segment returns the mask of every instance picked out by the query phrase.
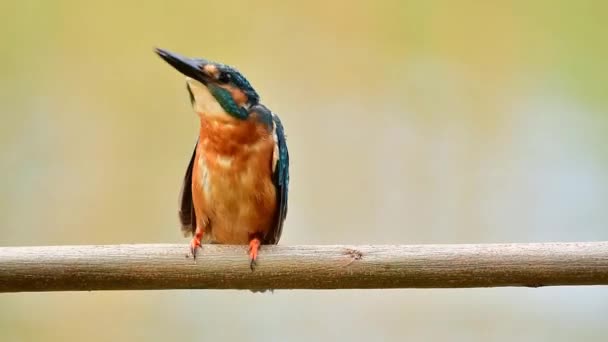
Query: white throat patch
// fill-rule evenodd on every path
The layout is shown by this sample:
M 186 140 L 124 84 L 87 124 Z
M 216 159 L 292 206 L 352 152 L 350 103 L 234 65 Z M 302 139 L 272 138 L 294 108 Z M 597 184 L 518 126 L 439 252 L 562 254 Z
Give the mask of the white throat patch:
M 186 81 L 194 97 L 193 109 L 199 114 L 203 114 L 207 116 L 218 116 L 229 115 L 210 92 L 208 88 L 202 83 L 194 79 L 187 77 Z

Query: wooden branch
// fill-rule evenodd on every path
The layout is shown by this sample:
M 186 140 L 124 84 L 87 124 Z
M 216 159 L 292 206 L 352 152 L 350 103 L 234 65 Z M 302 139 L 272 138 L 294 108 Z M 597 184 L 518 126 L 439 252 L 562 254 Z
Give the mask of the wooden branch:
M 175 289 L 318 289 L 391 288 L 457 288 L 509 286 L 608 285 L 608 242 L 579 243 L 503 244 L 473 245 L 320 246 L 263 246 L 254 272 L 250 270 L 245 246 L 204 245 L 196 260 L 187 257 L 187 245 L 141 245 L 10 247 L 0 248 L 0 292 Z

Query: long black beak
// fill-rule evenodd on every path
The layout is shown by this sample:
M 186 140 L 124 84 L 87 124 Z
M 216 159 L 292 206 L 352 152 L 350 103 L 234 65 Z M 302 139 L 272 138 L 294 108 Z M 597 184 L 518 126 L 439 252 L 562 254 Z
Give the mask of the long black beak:
M 159 56 L 176 69 L 180 72 L 186 76 L 197 80 L 203 83 L 203 84 L 207 84 L 208 76 L 202 71 L 204 66 L 209 63 L 202 59 L 193 59 L 176 54 L 160 48 L 156 48 L 155 51 Z

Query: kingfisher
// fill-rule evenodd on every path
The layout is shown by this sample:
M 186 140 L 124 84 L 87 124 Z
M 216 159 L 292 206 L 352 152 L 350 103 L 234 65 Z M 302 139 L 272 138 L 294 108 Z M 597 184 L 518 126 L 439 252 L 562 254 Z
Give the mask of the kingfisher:
M 200 122 L 198 139 L 186 170 L 179 198 L 179 216 L 182 232 L 187 236 L 191 235 L 190 252 L 195 259 L 197 250 L 204 243 L 248 245 L 249 264 L 253 272 L 261 245 L 277 244 L 280 238 L 288 207 L 289 155 L 283 126 L 278 116 L 260 102 L 260 97 L 249 82 L 235 67 L 200 58 L 190 58 L 158 48 L 154 51 L 165 61 L 186 77 L 186 86 L 193 109 L 198 116 Z

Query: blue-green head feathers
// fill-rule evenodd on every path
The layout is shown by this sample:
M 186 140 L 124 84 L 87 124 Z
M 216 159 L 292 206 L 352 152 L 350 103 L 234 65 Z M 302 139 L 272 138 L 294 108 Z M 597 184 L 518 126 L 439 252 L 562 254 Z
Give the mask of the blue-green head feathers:
M 242 120 L 247 119 L 249 113 L 247 109 L 243 107 L 238 106 L 232 97 L 231 93 L 227 90 L 221 87 L 214 84 L 207 85 L 210 92 L 213 96 L 227 113 L 237 118 Z
M 228 113 L 237 118 L 242 119 L 246 119 L 248 116 L 248 109 L 253 106 L 259 103 L 259 96 L 255 90 L 248 81 L 237 69 L 220 63 L 208 62 L 216 67 L 216 76 L 215 82 L 211 82 L 207 85 L 211 93 L 224 109 Z M 247 99 L 246 107 L 239 106 L 234 100 L 230 92 L 220 85 L 227 85 L 232 86 L 240 90 L 246 95 Z
M 207 87 L 212 95 L 227 113 L 239 119 L 246 119 L 248 116 L 249 108 L 259 103 L 259 96 L 252 86 L 247 80 L 236 68 L 220 63 L 210 61 L 205 59 L 185 57 L 162 49 L 156 49 L 157 54 L 176 69 L 186 76 L 200 82 Z M 239 105 L 232 96 L 232 93 L 225 87 L 232 87 L 240 90 L 246 96 L 246 100 L 244 104 Z M 190 96 L 192 102 L 194 98 L 191 88 L 188 88 Z
M 259 96 L 247 79 L 236 69 L 230 66 L 218 63 L 212 63 L 217 67 L 219 73 L 217 78 L 219 83 L 227 84 L 231 84 L 241 90 L 247 95 L 250 106 L 257 104 L 259 101 Z

